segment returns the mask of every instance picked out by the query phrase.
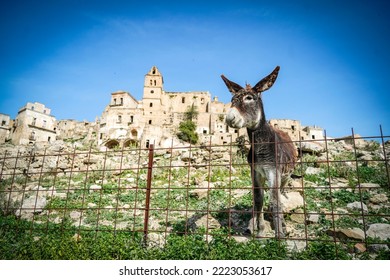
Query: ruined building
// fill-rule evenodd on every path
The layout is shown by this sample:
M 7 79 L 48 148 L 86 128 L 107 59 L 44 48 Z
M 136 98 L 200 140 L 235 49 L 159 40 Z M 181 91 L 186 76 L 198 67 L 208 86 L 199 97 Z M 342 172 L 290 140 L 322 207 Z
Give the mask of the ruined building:
M 110 147 L 117 146 L 127 146 L 140 144 L 143 148 L 152 143 L 158 147 L 171 145 L 172 140 L 177 133 L 180 122 L 184 120 L 184 113 L 193 106 L 198 113 L 197 117 L 193 120 L 197 126 L 197 132 L 200 137 L 200 142 L 208 143 L 211 137 L 212 144 L 224 144 L 234 140 L 241 134 L 245 132 L 244 129 L 240 131 L 227 127 L 224 120 L 226 111 L 229 105 L 219 102 L 216 97 L 212 100 L 209 92 L 205 91 L 183 92 L 172 92 L 164 90 L 163 76 L 154 65 L 149 72 L 145 75 L 144 83 L 143 96 L 142 100 L 138 101 L 128 92 L 120 91 L 112 93 L 110 103 L 105 109 L 100 120 L 100 125 L 98 131 L 98 145 Z
M 15 120 L 11 120 L 8 115 L 0 114 L 0 144 L 9 141 L 16 145 L 24 145 L 38 143 L 49 143 L 55 140 L 68 140 L 74 143 L 81 141 L 87 144 L 93 144 L 103 148 L 125 147 L 134 146 L 145 148 L 152 144 L 158 147 L 169 147 L 173 144 L 178 146 L 179 142 L 176 136 L 180 122 L 184 120 L 186 111 L 190 108 L 195 109 L 198 114 L 193 120 L 196 124 L 199 137 L 199 144 L 223 145 L 232 142 L 234 143 L 239 136 L 247 134 L 245 129 L 234 129 L 227 126 L 225 122 L 225 114 L 230 107 L 230 103 L 226 104 L 219 102 L 217 97 L 212 98 L 208 91 L 177 92 L 165 91 L 163 77 L 157 67 L 153 66 L 145 76 L 142 100 L 137 100 L 127 91 L 119 91 L 111 93 L 111 99 L 100 117 L 93 122 L 70 120 L 56 120 L 51 114 L 51 110 L 40 103 L 28 103 L 20 109 Z M 303 127 L 297 120 L 270 120 L 271 125 L 290 134 L 292 141 L 318 139 L 323 139 L 323 130 L 318 127 Z
M 16 145 L 25 145 L 37 142 L 45 142 L 49 143 L 56 140 L 56 122 L 55 118 L 51 114 L 51 110 L 40 103 L 36 102 L 34 103 L 28 103 L 18 111 L 18 115 L 12 125 L 10 133 L 10 138 L 12 143 Z

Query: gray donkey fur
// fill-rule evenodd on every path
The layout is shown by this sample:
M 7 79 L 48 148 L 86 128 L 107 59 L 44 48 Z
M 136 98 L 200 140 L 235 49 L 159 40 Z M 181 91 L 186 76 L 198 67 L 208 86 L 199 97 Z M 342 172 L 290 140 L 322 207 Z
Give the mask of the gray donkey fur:
M 283 227 L 284 223 L 281 201 L 281 190 L 287 182 L 290 174 L 294 167 L 297 155 L 296 149 L 287 133 L 277 130 L 270 126 L 266 120 L 262 100 L 262 93 L 272 87 L 278 75 L 280 67 L 278 65 L 271 74 L 261 80 L 253 87 L 247 84 L 245 88 L 229 80 L 223 75 L 221 76 L 227 87 L 233 95 L 231 108 L 226 116 L 226 121 L 229 126 L 233 128 L 239 128 L 246 127 L 251 144 L 251 148 L 248 154 L 248 162 L 251 166 L 254 198 L 254 215 L 250 222 L 249 229 L 253 225 L 257 237 L 263 236 L 263 232 L 265 228 L 263 208 L 264 189 L 267 185 L 270 190 L 270 211 L 272 212 L 274 229 L 276 238 L 283 238 L 285 235 Z

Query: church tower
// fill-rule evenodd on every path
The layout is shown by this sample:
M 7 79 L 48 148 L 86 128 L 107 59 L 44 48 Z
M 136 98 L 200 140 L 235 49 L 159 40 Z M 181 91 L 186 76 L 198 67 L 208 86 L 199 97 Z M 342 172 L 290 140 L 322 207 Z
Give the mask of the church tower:
M 146 125 L 161 126 L 164 122 L 165 118 L 164 113 L 165 111 L 163 105 L 163 78 L 156 66 L 153 66 L 149 72 L 145 76 L 143 98 L 142 102 L 143 104 L 143 112 Z
M 163 90 L 163 78 L 156 66 L 153 66 L 149 72 L 145 75 L 144 86 L 143 99 L 150 99 L 157 100 L 161 103 L 162 94 Z

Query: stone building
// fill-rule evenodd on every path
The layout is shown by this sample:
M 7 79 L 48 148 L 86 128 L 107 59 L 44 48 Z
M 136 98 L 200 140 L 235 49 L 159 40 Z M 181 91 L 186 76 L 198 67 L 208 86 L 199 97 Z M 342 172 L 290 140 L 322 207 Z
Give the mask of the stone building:
M 9 115 L 0 113 L 0 144 L 3 143 L 4 143 L 9 139 L 10 133 L 11 120 Z
M 56 139 L 61 140 L 73 142 L 80 141 L 88 145 L 96 142 L 96 137 L 97 125 L 96 121 L 94 122 L 83 121 L 79 121 L 71 119 L 64 120 L 60 120 L 56 122 Z
M 138 145 L 145 147 L 152 143 L 158 147 L 169 146 L 172 140 L 176 136 L 180 122 L 184 120 L 184 116 L 186 111 L 193 106 L 198 113 L 197 118 L 193 120 L 197 126 L 197 132 L 200 137 L 200 142 L 209 143 L 211 138 L 212 144 L 223 144 L 236 140 L 234 139 L 246 130 L 239 131 L 228 127 L 225 123 L 225 115 L 227 108 L 231 106 L 218 101 L 218 98 L 211 99 L 211 94 L 207 91 L 178 92 L 164 91 L 164 86 L 163 77 L 157 67 L 153 66 L 149 72 L 145 75 L 142 101 L 137 101 L 129 92 L 119 91 L 111 94 L 111 102 L 105 109 L 101 117 L 98 135 L 98 145 L 108 147 Z
M 49 143 L 52 141 L 56 140 L 56 122 L 55 118 L 51 114 L 51 110 L 40 103 L 36 102 L 34 103 L 28 103 L 23 107 L 19 111 L 17 116 L 12 126 L 10 135 L 12 143 L 16 145 L 23 145 L 32 144 L 38 142 L 44 142 Z
M 288 133 L 293 141 L 306 140 L 320 140 L 324 139 L 323 129 L 317 126 L 302 126 L 300 121 L 296 120 L 284 119 L 270 119 L 269 121 L 270 125 L 276 128 Z
M 138 100 L 128 92 L 122 90 L 111 93 L 110 101 L 102 113 L 101 117 L 93 122 L 70 120 L 63 120 L 57 121 L 51 114 L 51 110 L 40 103 L 29 103 L 19 110 L 16 120 L 12 121 L 8 115 L 0 114 L 0 143 L 10 140 L 15 145 L 25 145 L 37 142 L 49 143 L 55 140 L 62 140 L 76 142 L 80 145 L 89 145 L 93 144 L 103 148 L 107 148 L 137 146 L 143 148 L 153 144 L 157 147 L 170 147 L 173 141 L 173 145 L 185 145 L 178 140 L 177 136 L 179 125 L 185 118 L 185 113 L 191 108 L 195 109 L 198 116 L 192 120 L 196 123 L 196 131 L 199 137 L 199 144 L 223 145 L 236 142 L 237 137 L 242 135 L 246 136 L 246 128 L 237 129 L 229 128 L 225 122 L 226 113 L 232 104 L 219 102 L 217 97 L 212 98 L 209 91 L 195 91 L 183 92 L 165 91 L 164 86 L 164 79 L 157 67 L 153 66 L 145 76 L 142 99 Z M 286 119 L 270 119 L 271 125 L 288 133 L 294 141 L 323 139 L 323 129 L 315 126 L 303 127 L 299 121 Z

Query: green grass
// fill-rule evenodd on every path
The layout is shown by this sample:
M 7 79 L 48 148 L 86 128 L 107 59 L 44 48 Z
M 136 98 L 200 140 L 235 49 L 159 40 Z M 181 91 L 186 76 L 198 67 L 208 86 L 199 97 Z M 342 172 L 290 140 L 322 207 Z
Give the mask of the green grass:
M 301 252 L 292 253 L 288 251 L 285 243 L 272 239 L 262 241 L 252 240 L 245 243 L 239 243 L 231 238 L 227 237 L 227 233 L 222 230 L 216 231 L 212 241 L 207 244 L 202 233 L 187 235 L 180 235 L 172 234 L 167 238 L 166 243 L 163 247 L 151 246 L 144 246 L 141 233 L 126 230 L 122 231 L 104 231 L 103 227 L 98 231 L 79 230 L 67 223 L 56 225 L 52 224 L 44 225 L 34 225 L 34 231 L 30 231 L 32 225 L 29 221 L 18 220 L 13 217 L 0 216 L 0 259 L 9 259 L 20 260 L 24 259 L 49 260 L 55 259 L 68 260 L 86 260 L 90 259 L 99 260 L 118 260 L 122 259 L 131 260 L 144 260 L 151 259 L 170 260 L 174 259 L 179 260 L 210 260 L 269 259 L 273 260 L 282 259 L 322 259 L 326 260 L 335 259 L 352 259 L 343 244 L 335 243 L 327 237 L 322 240 L 309 242 L 308 247 Z M 375 256 L 379 259 L 389 259 L 390 253 L 383 251 Z M 77 232 L 82 238 L 77 241 L 74 237 Z M 363 254 L 361 258 L 370 258 L 368 254 Z

